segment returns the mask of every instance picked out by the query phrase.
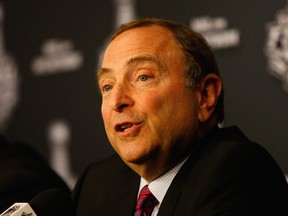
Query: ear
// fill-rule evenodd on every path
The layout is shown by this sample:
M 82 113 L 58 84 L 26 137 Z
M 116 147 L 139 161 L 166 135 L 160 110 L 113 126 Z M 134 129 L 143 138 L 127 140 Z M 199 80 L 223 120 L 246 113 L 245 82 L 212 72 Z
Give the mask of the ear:
M 203 80 L 201 83 L 200 90 L 201 97 L 200 101 L 199 112 L 198 117 L 200 122 L 206 122 L 212 115 L 215 109 L 217 102 L 222 90 L 222 82 L 219 76 L 215 74 L 208 74 Z

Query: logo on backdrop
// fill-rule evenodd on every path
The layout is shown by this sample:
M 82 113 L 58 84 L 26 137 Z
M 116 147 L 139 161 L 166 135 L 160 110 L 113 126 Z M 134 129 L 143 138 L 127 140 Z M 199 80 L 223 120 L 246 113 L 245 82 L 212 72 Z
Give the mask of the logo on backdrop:
M 268 23 L 266 27 L 267 31 L 267 37 L 265 47 L 265 53 L 268 59 L 268 72 L 277 78 L 282 82 L 283 89 L 288 93 L 288 9 L 287 7 L 278 11 L 276 14 L 274 22 Z
M 238 29 L 234 28 L 229 28 L 229 24 L 227 19 L 223 17 L 219 17 L 201 16 L 203 17 L 198 17 L 190 19 L 190 27 L 197 32 L 201 33 L 213 49 L 224 49 L 234 47 L 236 47 L 240 45 L 240 32 Z
M 3 27 L 2 25 L 4 17 L 4 10 L 1 4 L 0 5 L 0 131 L 4 130 L 4 129 L 7 125 L 8 120 L 17 102 L 18 98 L 18 85 L 19 79 L 16 65 L 15 64 L 13 58 L 10 57 L 5 50 L 4 44 L 3 31 Z
M 41 54 L 32 60 L 31 67 L 32 72 L 36 75 L 44 75 L 60 73 L 73 71 L 81 67 L 83 63 L 83 58 L 82 54 L 78 51 L 74 50 L 73 43 L 69 40 L 51 39 L 44 42 L 41 48 Z

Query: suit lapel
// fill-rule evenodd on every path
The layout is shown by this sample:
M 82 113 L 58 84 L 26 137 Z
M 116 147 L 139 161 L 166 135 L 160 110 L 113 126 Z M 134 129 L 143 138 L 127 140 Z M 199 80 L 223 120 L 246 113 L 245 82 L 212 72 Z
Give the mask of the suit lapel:
M 159 211 L 158 216 L 173 216 L 184 215 L 185 209 L 183 209 L 183 203 L 187 204 L 188 200 L 183 196 L 188 187 L 191 191 L 191 187 L 194 187 L 187 179 L 195 174 L 194 167 L 197 166 L 197 162 L 199 155 L 203 154 L 202 151 L 205 146 L 209 145 L 209 140 L 212 135 L 220 130 L 216 127 L 207 134 L 207 135 L 200 140 L 196 144 L 191 151 L 190 157 L 187 160 L 183 165 L 175 177 L 170 186 L 160 207 Z
M 115 216 L 113 215 L 122 216 L 133 215 L 137 196 L 139 187 L 140 177 L 135 173 L 131 171 L 123 176 L 123 178 L 117 180 L 117 184 L 113 186 L 113 193 L 111 193 L 111 198 L 109 202 L 104 202 L 100 208 L 101 209 L 102 209 L 100 213 L 104 215 Z
M 172 183 L 167 192 L 165 196 L 164 200 L 163 200 L 158 213 L 158 216 L 170 216 L 174 215 L 174 212 L 177 205 L 178 200 L 181 194 L 181 189 L 178 187 L 173 183 Z
M 121 182 L 118 186 L 118 193 L 119 195 L 115 200 L 117 203 L 115 207 L 123 212 L 125 212 L 126 213 L 125 216 L 127 216 L 127 211 L 128 212 L 131 212 L 131 216 L 134 212 L 134 209 L 136 205 L 137 196 L 139 188 L 140 181 L 140 177 L 136 174 L 131 172 L 131 175 L 126 175 L 125 178 L 122 179 L 122 184 Z
M 184 187 L 185 183 L 187 179 L 190 174 L 190 171 L 192 163 L 191 162 L 193 158 L 190 156 L 186 162 L 183 165 L 173 180 L 163 200 L 159 210 L 158 216 L 171 216 L 176 215 L 175 212 Z

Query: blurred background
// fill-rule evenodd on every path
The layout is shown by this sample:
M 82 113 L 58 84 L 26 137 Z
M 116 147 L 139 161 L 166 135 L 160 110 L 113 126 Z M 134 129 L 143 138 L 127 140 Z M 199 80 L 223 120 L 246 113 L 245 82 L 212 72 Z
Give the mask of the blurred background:
M 255 0 L 251 1 L 235 0 L 113 0 L 98 1 L 92 0 L 66 0 L 48 1 L 28 0 L 22 1 L 0 0 L 0 133 L 12 142 L 21 141 L 29 144 L 47 159 L 51 165 L 65 180 L 72 187 L 87 165 L 93 161 L 102 159 L 113 153 L 105 134 L 100 113 L 101 98 L 98 90 L 95 74 L 108 38 L 116 26 L 138 17 L 160 17 L 180 22 L 203 34 L 215 52 L 225 87 L 225 105 L 226 117 L 223 126 L 237 125 L 253 140 L 259 143 L 269 151 L 279 164 L 284 173 L 288 173 L 288 9 L 287 0 Z

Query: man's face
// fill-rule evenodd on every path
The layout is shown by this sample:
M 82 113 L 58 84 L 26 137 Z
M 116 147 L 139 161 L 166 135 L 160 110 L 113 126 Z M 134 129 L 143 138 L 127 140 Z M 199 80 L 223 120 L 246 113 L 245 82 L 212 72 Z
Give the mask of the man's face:
M 98 71 L 100 89 L 102 93 L 102 107 L 101 109 L 105 127 L 109 140 L 116 151 L 126 163 L 133 168 L 147 164 L 153 165 L 153 167 L 146 167 L 163 171 L 178 161 L 186 153 L 193 140 L 198 134 L 198 125 L 199 93 L 185 86 L 185 79 L 184 75 L 185 67 L 182 56 L 182 52 L 173 37 L 171 32 L 165 28 L 157 26 L 150 26 L 131 29 L 121 34 L 112 41 L 108 47 L 104 56 L 101 70 Z

